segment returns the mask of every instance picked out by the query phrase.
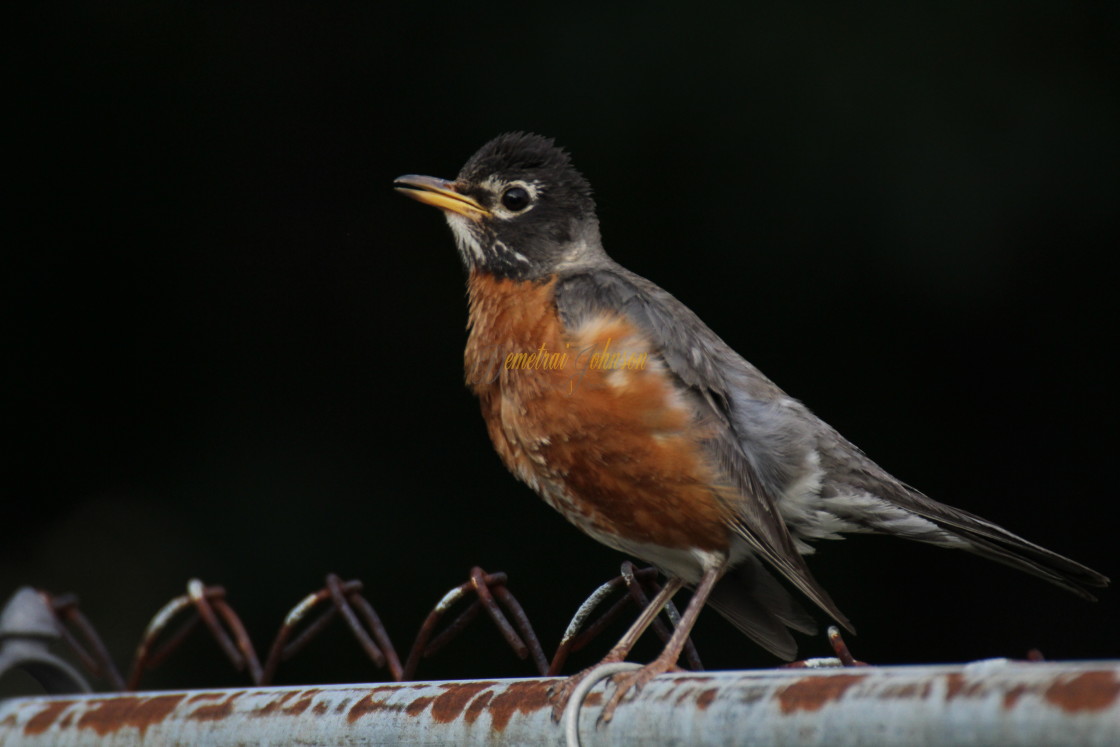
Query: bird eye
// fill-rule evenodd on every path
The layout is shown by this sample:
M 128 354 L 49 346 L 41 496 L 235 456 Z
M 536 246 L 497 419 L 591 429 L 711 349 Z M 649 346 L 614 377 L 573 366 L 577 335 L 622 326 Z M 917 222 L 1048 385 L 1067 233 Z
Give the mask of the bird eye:
M 514 213 L 522 210 L 527 207 L 531 199 L 529 192 L 525 188 L 514 186 L 508 189 L 502 194 L 501 201 L 503 206 Z

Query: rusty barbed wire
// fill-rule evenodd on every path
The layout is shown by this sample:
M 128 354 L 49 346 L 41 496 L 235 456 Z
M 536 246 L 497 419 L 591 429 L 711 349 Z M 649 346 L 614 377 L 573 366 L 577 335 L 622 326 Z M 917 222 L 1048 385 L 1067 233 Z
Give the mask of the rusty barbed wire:
M 78 597 L 70 593 L 54 596 L 44 592 L 44 596 L 49 603 L 58 623 L 57 629 L 62 641 L 78 659 L 86 671 L 95 677 L 107 681 L 113 690 L 126 690 L 126 684 L 102 640 L 86 616 L 80 611 Z M 85 645 L 71 632 L 72 626 L 85 641 Z
M 479 567 L 473 567 L 467 582 L 448 591 L 427 616 L 415 640 L 404 668 L 403 679 L 412 680 L 420 660 L 432 656 L 469 625 L 481 610 L 485 610 L 507 643 L 522 661 L 531 655 L 538 674 L 543 676 L 548 670 L 548 662 L 539 641 L 523 608 L 506 586 L 507 578 L 505 573 L 488 574 Z M 477 598 L 437 635 L 433 635 L 439 623 L 451 608 L 473 592 Z M 507 611 L 513 618 L 513 624 L 506 615 Z
M 780 665 L 780 668 L 805 668 L 814 669 L 818 668 L 855 667 L 867 667 L 867 663 L 856 659 L 852 655 L 837 626 L 828 626 L 826 634 L 830 645 L 836 657 L 813 658 L 791 662 Z
M 380 619 L 373 607 L 361 594 L 362 582 L 354 580 L 344 582 L 334 573 L 326 575 L 326 587 L 306 597 L 289 612 L 275 638 L 262 673 L 261 684 L 270 684 L 280 663 L 289 659 L 301 650 L 327 626 L 336 616 L 341 615 L 349 629 L 376 668 L 388 667 L 394 681 L 402 680 L 402 669 L 398 656 Z M 328 600 L 334 605 L 309 624 L 297 638 L 289 642 L 296 628 L 313 609 Z
M 868 666 L 866 662 L 857 660 L 851 653 L 837 626 L 829 626 L 827 633 L 828 639 L 840 663 L 845 667 Z
M 580 606 L 569 623 L 551 660 L 547 658 L 526 612 L 509 587 L 507 573 L 489 573 L 477 566 L 471 569 L 465 582 L 446 591 L 424 619 L 403 666 L 387 631 L 372 604 L 363 595 L 363 582 L 327 574 L 324 587 L 304 597 L 287 613 L 272 642 L 262 666 L 252 640 L 221 586 L 208 586 L 198 579 L 189 579 L 186 593 L 170 600 L 152 617 L 137 647 L 128 679 L 122 678 L 96 630 L 80 610 L 76 596 L 41 593 L 55 617 L 61 638 L 87 672 L 119 691 L 138 690 L 143 675 L 166 662 L 199 627 L 200 621 L 236 671 L 245 672 L 253 685 L 271 685 L 281 664 L 295 656 L 340 616 L 376 670 L 387 670 L 388 677 L 397 682 L 414 680 L 420 662 L 435 655 L 461 634 L 483 611 L 518 659 L 530 662 L 538 676 L 558 676 L 571 654 L 588 646 L 631 608 L 642 610 L 661 589 L 656 568 L 638 568 L 626 560 L 619 575 L 599 586 Z M 860 666 L 834 627 L 829 629 L 829 640 L 837 658 L 799 661 L 787 666 Z M 666 642 L 680 619 L 678 609 L 670 602 L 663 610 L 669 626 L 659 617 L 650 627 Z M 688 641 L 682 658 L 688 668 L 697 671 L 704 669 L 694 645 Z M 172 632 L 171 627 L 176 620 L 183 620 Z M 615 595 L 609 607 L 601 609 Z
M 247 669 L 253 684 L 260 684 L 263 672 L 248 634 L 239 618 L 225 600 L 226 591 L 220 586 L 207 587 L 199 579 L 191 579 L 187 586 L 187 594 L 174 598 L 158 611 L 149 624 L 137 649 L 126 689 L 137 690 L 144 672 L 155 668 L 170 656 L 190 634 L 201 620 L 237 672 Z M 156 641 L 178 615 L 190 611 L 187 621 L 157 649 L 153 650 Z

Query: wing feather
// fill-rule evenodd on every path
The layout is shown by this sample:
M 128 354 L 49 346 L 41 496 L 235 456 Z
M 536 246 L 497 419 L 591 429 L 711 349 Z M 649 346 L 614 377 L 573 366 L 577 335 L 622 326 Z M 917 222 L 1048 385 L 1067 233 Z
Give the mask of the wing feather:
M 661 288 L 618 266 L 578 272 L 559 280 L 556 287 L 557 308 L 566 326 L 576 328 L 582 321 L 605 312 L 619 313 L 646 335 L 682 388 L 692 394 L 700 417 L 711 422 L 715 432 L 706 445 L 719 469 L 730 478 L 739 495 L 730 508 L 734 531 L 747 543 L 748 547 L 842 625 L 852 631 L 851 624 L 809 571 L 778 509 L 779 489 L 805 459 L 805 450 L 811 447 L 812 434 L 806 431 L 798 403 L 788 399 L 780 389 L 727 346 L 694 313 Z

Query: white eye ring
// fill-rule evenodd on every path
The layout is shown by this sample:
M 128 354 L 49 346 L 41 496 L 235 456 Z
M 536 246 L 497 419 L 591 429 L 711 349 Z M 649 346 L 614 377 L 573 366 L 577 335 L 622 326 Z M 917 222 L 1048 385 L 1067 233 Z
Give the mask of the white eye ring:
M 511 219 L 530 211 L 536 204 L 540 195 L 539 183 L 518 180 L 507 182 L 494 178 L 485 182 L 482 186 L 494 195 L 492 209 L 497 216 L 504 219 Z

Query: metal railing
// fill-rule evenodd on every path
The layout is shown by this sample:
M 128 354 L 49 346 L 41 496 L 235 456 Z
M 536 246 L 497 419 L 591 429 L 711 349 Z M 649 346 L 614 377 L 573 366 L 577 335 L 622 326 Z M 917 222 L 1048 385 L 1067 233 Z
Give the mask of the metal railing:
M 1029 662 L 991 660 L 965 665 L 773 670 L 674 674 L 657 677 L 633 699 L 622 703 L 609 724 L 597 725 L 596 716 L 607 684 L 599 683 L 579 705 L 576 733 L 566 736 L 562 726 L 553 721 L 549 690 L 555 678 L 302 687 L 275 687 L 9 699 L 0 703 L 0 743 L 3 747 L 64 746 L 202 745 L 559 744 L 574 738 L 583 744 L 714 745 L 1027 745 L 1120 745 L 1120 662 Z

